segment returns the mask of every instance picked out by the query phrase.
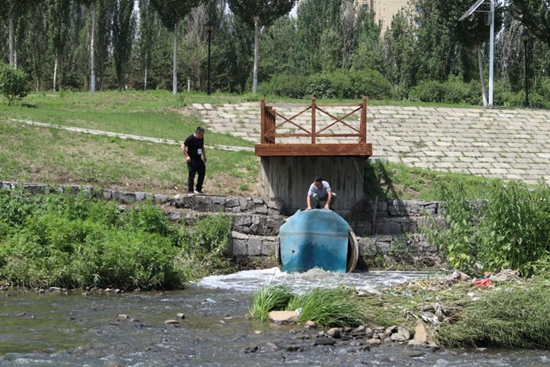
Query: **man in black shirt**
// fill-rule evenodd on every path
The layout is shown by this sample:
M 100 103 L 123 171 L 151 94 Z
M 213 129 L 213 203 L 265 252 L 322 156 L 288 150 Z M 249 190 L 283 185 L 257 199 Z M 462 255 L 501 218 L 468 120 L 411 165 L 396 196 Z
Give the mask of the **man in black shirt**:
M 204 128 L 198 126 L 194 134 L 190 135 L 181 146 L 181 149 L 186 158 L 189 173 L 188 180 L 188 196 L 199 195 L 205 195 L 202 191 L 202 187 L 205 176 L 206 168 L 205 164 L 207 160 L 204 145 Z M 198 178 L 195 190 L 193 189 L 194 185 L 194 177 L 198 172 Z

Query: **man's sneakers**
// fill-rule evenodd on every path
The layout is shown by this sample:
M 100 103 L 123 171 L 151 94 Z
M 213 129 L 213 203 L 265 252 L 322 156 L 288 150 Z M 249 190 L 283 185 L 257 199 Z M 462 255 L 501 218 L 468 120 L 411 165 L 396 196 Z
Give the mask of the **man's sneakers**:
M 202 191 L 198 190 L 194 190 L 196 191 L 189 191 L 188 194 L 189 197 L 192 197 L 196 195 L 199 196 L 205 196 L 205 195 Z

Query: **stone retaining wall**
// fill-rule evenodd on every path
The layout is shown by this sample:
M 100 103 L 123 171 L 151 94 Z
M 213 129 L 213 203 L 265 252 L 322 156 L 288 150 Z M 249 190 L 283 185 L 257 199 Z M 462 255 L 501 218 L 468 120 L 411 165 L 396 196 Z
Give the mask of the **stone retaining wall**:
M 118 201 L 124 205 L 150 199 L 162 206 L 165 214 L 175 221 L 184 221 L 189 227 L 203 217 L 221 212 L 233 217 L 231 256 L 241 261 L 273 259 L 278 239 L 278 230 L 287 218 L 281 214 L 283 205 L 282 201 L 257 197 L 237 197 L 199 196 L 189 197 L 182 195 L 171 196 L 138 192 L 125 192 L 113 190 L 99 190 L 90 186 L 53 186 L 41 184 L 15 184 L 10 182 L 0 181 L 0 189 L 11 189 L 20 187 L 24 190 L 35 194 L 44 193 L 75 193 L 83 192 L 95 197 Z M 376 201 L 362 201 L 354 209 L 350 224 L 358 238 L 360 253 L 360 259 L 357 269 L 377 257 L 382 257 L 389 261 L 409 263 L 432 261 L 437 262 L 437 249 L 426 241 L 424 236 L 417 231 L 426 221 L 425 212 L 440 221 L 444 220 L 440 213 L 440 202 L 409 201 L 394 199 L 380 199 Z

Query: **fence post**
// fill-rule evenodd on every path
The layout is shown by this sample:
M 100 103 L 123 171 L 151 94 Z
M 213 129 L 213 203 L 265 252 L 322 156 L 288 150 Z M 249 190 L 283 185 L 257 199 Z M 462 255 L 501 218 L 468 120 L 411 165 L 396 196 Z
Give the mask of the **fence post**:
M 312 144 L 316 144 L 316 98 L 314 95 L 312 98 L 312 102 L 311 106 L 312 110 L 311 131 L 311 142 Z
M 263 96 L 261 99 L 261 144 L 265 144 L 267 143 L 266 134 L 266 126 L 265 107 L 265 99 Z
M 366 121 L 367 107 L 366 96 L 362 97 L 361 115 L 360 126 L 360 130 L 359 143 L 365 144 L 367 141 L 366 137 L 367 131 Z

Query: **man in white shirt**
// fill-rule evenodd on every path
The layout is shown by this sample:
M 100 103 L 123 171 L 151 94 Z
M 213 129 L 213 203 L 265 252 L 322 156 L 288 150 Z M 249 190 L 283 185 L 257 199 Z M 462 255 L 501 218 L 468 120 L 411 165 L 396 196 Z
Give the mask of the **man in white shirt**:
M 308 191 L 307 200 L 307 210 L 311 210 L 312 206 L 318 209 L 322 208 L 321 207 L 321 202 L 326 202 L 323 209 L 330 210 L 336 198 L 336 194 L 332 192 L 331 188 L 328 182 L 323 180 L 319 175 L 310 186 Z

